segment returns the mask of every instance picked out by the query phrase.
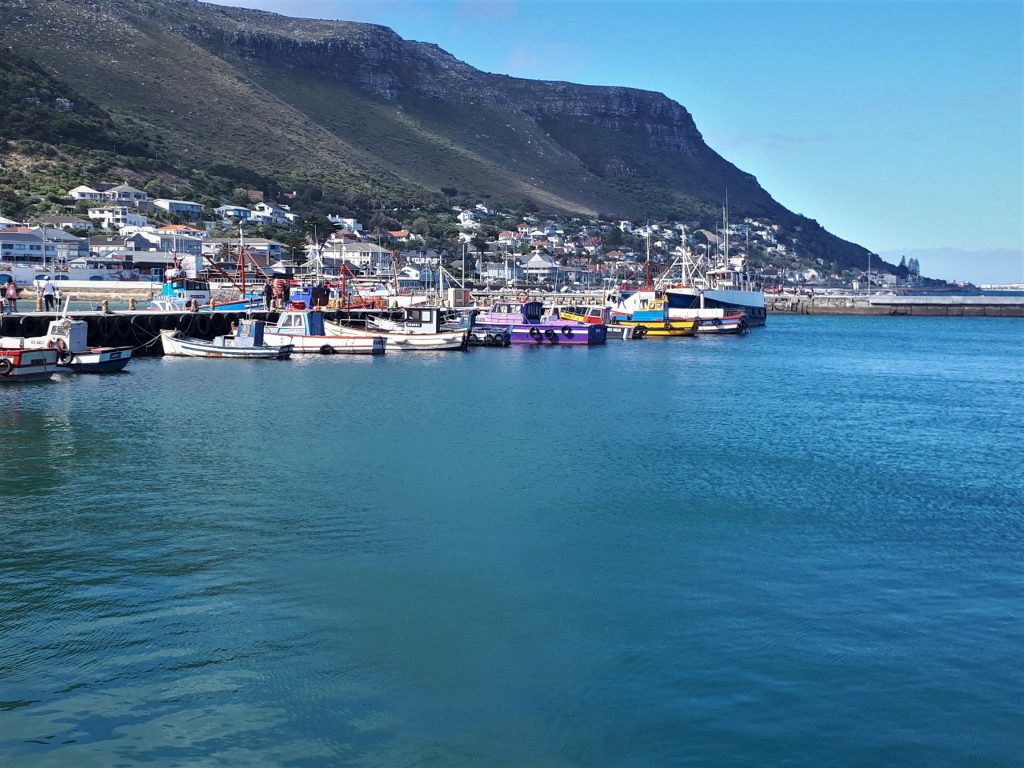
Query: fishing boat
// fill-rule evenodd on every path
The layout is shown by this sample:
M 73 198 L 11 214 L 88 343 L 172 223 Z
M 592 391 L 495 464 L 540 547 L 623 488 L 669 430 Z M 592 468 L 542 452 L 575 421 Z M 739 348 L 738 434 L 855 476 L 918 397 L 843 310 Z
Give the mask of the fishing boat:
M 357 327 L 325 320 L 325 329 L 330 334 L 344 336 L 364 336 L 368 333 L 379 335 L 387 341 L 387 350 L 394 351 L 462 350 L 467 348 L 470 329 L 465 327 L 449 330 L 442 327 L 448 312 L 438 307 L 416 306 L 393 311 L 387 316 L 366 316 L 365 327 Z
M 611 323 L 621 326 L 643 329 L 643 336 L 670 337 L 686 337 L 695 335 L 698 327 L 697 318 L 681 319 L 670 319 L 667 310 L 667 303 L 663 295 L 657 291 L 644 289 L 635 292 L 626 299 L 617 303 L 615 307 L 609 309 Z
M 39 381 L 49 379 L 56 373 L 59 353 L 57 348 L 43 348 L 35 349 L 0 349 L 0 383 L 13 383 L 31 381 Z
M 384 354 L 386 347 L 386 339 L 380 335 L 373 335 L 367 332 L 357 335 L 328 334 L 325 325 L 324 312 L 317 310 L 290 309 L 282 311 L 275 325 L 264 327 L 264 341 L 270 346 L 292 345 L 296 353 L 343 354 Z
M 692 276 L 686 281 L 666 286 L 664 290 L 670 319 L 696 319 L 700 321 L 698 332 L 723 332 L 717 329 L 727 326 L 731 328 L 730 332 L 741 332 L 752 326 L 764 326 L 766 321 L 766 311 L 763 291 L 753 287 L 745 273 L 742 259 L 736 258 L 730 264 L 711 269 L 701 274 Z
M 171 356 L 252 359 L 286 359 L 293 350 L 293 344 L 273 345 L 267 344 L 264 339 L 264 322 L 260 320 L 241 319 L 234 334 L 217 336 L 212 340 L 200 339 L 182 336 L 179 330 L 161 330 L 161 340 L 164 354 Z
M 123 370 L 131 359 L 133 349 L 129 346 L 89 346 L 87 342 L 88 326 L 84 320 L 72 320 L 65 315 L 57 319 L 50 321 L 46 335 L 35 337 L 0 337 L 0 348 L 9 349 L 55 349 L 57 353 L 57 373 L 109 373 Z
M 607 327 L 602 323 L 591 323 L 553 316 L 545 316 L 543 303 L 535 301 L 496 301 L 489 310 L 480 312 L 476 319 L 476 328 L 484 331 L 493 330 L 507 331 L 510 335 L 512 344 L 553 345 L 593 345 L 606 343 Z
M 745 312 L 731 313 L 723 308 L 715 310 L 705 310 L 698 319 L 698 332 L 704 334 L 736 334 L 745 333 L 749 328 L 748 318 Z
M 731 257 L 729 251 L 728 203 L 723 210 L 723 252 L 712 254 L 709 250 L 701 257 L 688 253 L 683 256 L 680 265 L 680 273 L 675 280 L 669 278 L 661 281 L 667 303 L 669 319 L 696 319 L 700 321 L 697 330 L 701 333 L 740 333 L 753 326 L 765 326 L 766 310 L 763 291 L 747 273 L 744 256 Z M 673 264 L 666 274 L 672 273 L 677 264 Z M 742 323 L 736 318 L 743 314 Z
M 612 322 L 610 315 L 610 311 L 607 307 L 599 305 L 586 305 L 559 307 L 558 312 L 559 316 L 563 318 L 589 324 L 604 324 L 607 329 L 607 337 L 614 339 L 643 339 L 647 333 L 647 329 L 641 326 L 633 325 L 623 325 Z

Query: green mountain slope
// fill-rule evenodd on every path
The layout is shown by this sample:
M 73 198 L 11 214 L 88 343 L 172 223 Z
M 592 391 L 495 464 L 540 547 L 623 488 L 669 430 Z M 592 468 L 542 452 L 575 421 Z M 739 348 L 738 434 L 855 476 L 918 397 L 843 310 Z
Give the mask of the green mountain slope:
M 437 199 L 445 187 L 500 205 L 530 204 L 543 210 L 713 221 L 727 194 L 734 217 L 764 216 L 799 234 L 802 247 L 838 264 L 863 263 L 867 251 L 824 232 L 816 223 L 781 208 L 755 180 L 706 147 L 688 111 L 662 95 L 644 91 L 525 80 L 479 72 L 432 45 L 403 40 L 385 27 L 353 23 L 304 20 L 183 0 L 12 0 L 0 4 L 0 42 L 19 56 L 9 98 L 19 117 L 0 125 L 0 139 L 75 144 L 96 152 L 95 163 L 132 169 L 167 168 L 213 195 L 221 188 L 263 180 L 283 187 L 309 185 L 336 196 L 398 202 Z M 94 121 L 92 133 L 54 122 L 43 135 L 34 135 L 21 93 L 30 87 L 25 78 L 76 94 L 75 118 Z M 78 166 L 69 152 L 57 177 Z

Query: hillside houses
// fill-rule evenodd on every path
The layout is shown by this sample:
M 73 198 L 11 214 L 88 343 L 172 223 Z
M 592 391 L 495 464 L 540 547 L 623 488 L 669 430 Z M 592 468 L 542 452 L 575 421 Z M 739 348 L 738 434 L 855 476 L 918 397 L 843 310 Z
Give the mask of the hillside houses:
M 146 192 L 127 184 L 97 184 L 93 186 L 81 185 L 67 191 L 67 197 L 76 203 L 88 205 L 87 215 L 93 225 L 107 230 L 116 230 L 126 226 L 146 226 L 146 219 L 140 212 L 158 211 L 181 220 L 198 221 L 208 214 L 204 205 L 196 201 L 167 198 L 151 199 Z M 212 209 L 212 214 L 224 222 L 248 222 L 254 224 L 286 228 L 291 226 L 300 218 L 286 206 L 279 206 L 261 201 L 251 208 L 239 205 L 225 204 Z M 360 225 L 352 219 L 352 227 L 362 229 Z

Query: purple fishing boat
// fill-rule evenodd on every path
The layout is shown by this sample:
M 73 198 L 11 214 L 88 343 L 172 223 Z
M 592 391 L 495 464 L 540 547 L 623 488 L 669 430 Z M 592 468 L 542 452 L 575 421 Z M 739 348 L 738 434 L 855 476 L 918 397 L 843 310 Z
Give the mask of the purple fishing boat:
M 572 320 L 544 317 L 542 303 L 534 301 L 518 302 L 498 301 L 487 311 L 479 313 L 474 324 L 474 328 L 502 330 L 510 333 L 512 344 L 554 345 L 584 345 L 605 344 L 607 336 L 607 327 L 603 324 L 587 324 Z

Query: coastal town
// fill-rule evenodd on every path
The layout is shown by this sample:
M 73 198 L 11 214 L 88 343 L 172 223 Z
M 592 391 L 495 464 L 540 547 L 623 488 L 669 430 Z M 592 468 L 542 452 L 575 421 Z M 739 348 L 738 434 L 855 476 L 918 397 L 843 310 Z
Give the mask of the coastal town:
M 70 189 L 46 213 L 21 222 L 0 216 L 0 282 L 8 276 L 26 288 L 47 274 L 57 279 L 160 281 L 182 256 L 199 258 L 208 270 L 232 268 L 240 242 L 266 273 L 290 278 L 309 271 L 311 265 L 326 275 L 350 274 L 375 279 L 404 291 L 434 286 L 442 269 L 474 288 L 530 287 L 551 291 L 584 291 L 648 280 L 668 272 L 686 258 L 712 263 L 736 260 L 759 288 L 769 293 L 825 291 L 829 289 L 890 290 L 927 284 L 915 259 L 903 260 L 894 271 L 878 260 L 855 269 L 801 257 L 799 237 L 782 238 L 779 225 L 751 217 L 734 223 L 725 218 L 712 225 L 678 221 L 655 222 L 573 217 L 554 218 L 490 208 L 485 203 L 453 204 L 438 210 L 379 210 L 363 221 L 345 212 L 302 215 L 293 210 L 294 193 L 283 193 L 281 202 L 268 202 L 261 191 L 237 189 L 233 201 L 196 201 L 153 196 L 131 184 L 90 182 Z

